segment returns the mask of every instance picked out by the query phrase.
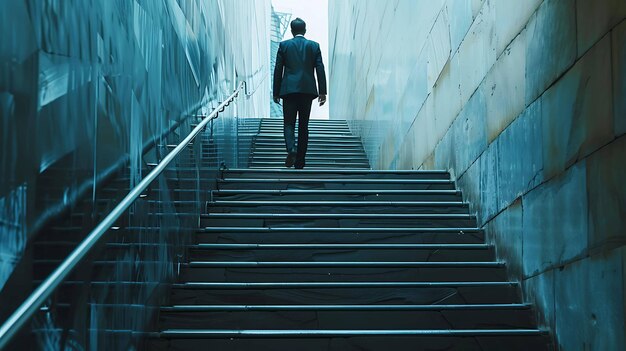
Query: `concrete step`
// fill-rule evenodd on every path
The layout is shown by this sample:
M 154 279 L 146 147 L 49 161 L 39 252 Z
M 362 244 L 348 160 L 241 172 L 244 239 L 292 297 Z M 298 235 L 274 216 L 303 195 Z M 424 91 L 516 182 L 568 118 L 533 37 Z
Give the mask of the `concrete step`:
M 261 147 L 257 145 L 251 152 L 253 154 L 277 154 L 286 155 L 286 147 L 284 143 L 282 145 L 266 146 Z M 343 145 L 340 149 L 332 150 L 333 152 L 340 153 L 365 154 L 363 147 L 358 145 L 352 146 L 347 146 Z M 319 154 L 323 155 L 327 152 L 329 152 L 328 148 L 317 146 L 310 145 L 307 149 L 307 155 L 315 154 Z
M 269 228 L 253 227 L 249 228 L 231 227 L 206 227 L 196 232 L 196 241 L 202 243 L 238 243 L 245 244 L 262 242 L 267 244 L 274 243 L 296 243 L 319 244 L 325 243 L 334 244 L 373 243 L 440 244 L 481 244 L 485 242 L 484 231 L 476 228 L 355 228 Z
M 308 147 L 326 148 L 329 150 L 341 150 L 342 147 L 362 147 L 361 141 L 354 139 L 347 139 L 333 138 L 335 139 L 320 138 L 314 137 L 316 138 L 309 138 Z M 285 147 L 285 143 L 284 138 L 274 137 L 262 137 L 254 140 L 253 145 L 253 150 L 257 147 Z
M 339 127 L 331 129 L 319 127 L 315 127 L 309 126 L 309 133 L 313 134 L 332 135 L 348 135 L 352 136 L 350 129 L 346 127 Z M 284 134 L 283 126 L 273 126 L 271 127 L 263 126 L 260 130 L 259 134 Z M 295 128 L 296 135 L 299 130 L 299 126 Z
M 353 135 L 349 128 L 345 127 L 339 127 L 331 129 L 327 129 L 319 127 L 313 127 L 309 126 L 309 133 L 315 134 L 326 135 L 348 135 L 353 136 Z M 262 127 L 259 132 L 259 134 L 279 134 L 284 135 L 284 130 L 283 126 L 273 126 L 271 127 Z M 295 130 L 295 134 L 297 137 L 299 130 L 298 126 Z
M 318 150 L 320 151 L 312 150 L 308 149 L 306 156 L 313 158 L 317 157 L 338 158 L 347 158 L 351 157 L 366 158 L 366 154 L 361 150 L 356 149 L 351 151 L 347 150 L 328 151 Z M 275 149 L 255 150 L 252 152 L 250 158 L 262 158 L 283 159 L 287 156 L 287 152 L 284 148 L 280 149 L 276 147 Z
M 228 262 L 191 261 L 181 271 L 181 281 L 192 282 L 270 282 L 274 281 L 291 282 L 324 282 L 392 281 L 506 281 L 506 274 L 504 264 L 499 262 L 349 262 Z
M 331 128 L 336 125 L 348 125 L 347 120 L 331 119 L 324 119 L 326 120 L 318 119 L 309 119 L 309 125 L 318 125 L 322 126 L 326 128 Z M 261 126 L 281 125 L 285 122 L 282 117 L 278 117 L 280 118 L 262 119 Z
M 240 201 L 216 200 L 211 202 L 207 202 L 206 212 L 217 213 L 225 212 L 228 213 L 243 213 L 248 212 L 255 213 L 262 212 L 285 213 L 360 213 L 367 211 L 374 213 L 434 213 L 469 214 L 469 204 L 460 201 L 456 202 L 380 201 L 283 201 L 279 200 L 269 201 Z
M 321 132 L 317 133 L 309 132 L 309 141 L 336 141 L 341 142 L 345 141 L 360 142 L 360 137 L 349 134 L 345 134 L 329 133 Z M 264 133 L 262 130 L 256 137 L 255 141 L 272 140 L 279 140 L 284 141 L 284 134 L 281 132 L 270 132 Z
M 150 350 L 189 350 L 204 349 L 227 350 L 263 350 L 340 351 L 370 350 L 374 351 L 441 350 L 488 351 L 504 350 L 515 351 L 537 350 L 542 351 L 551 349 L 548 333 L 538 329 L 527 329 L 439 330 L 392 330 L 388 329 L 378 330 L 321 330 L 317 329 L 297 330 L 249 330 L 193 329 L 187 330 L 169 329 L 154 336 L 160 339 L 151 340 Z
M 365 157 L 323 157 L 321 156 L 313 157 L 306 155 L 306 164 L 309 165 L 325 164 L 326 165 L 339 165 L 339 167 L 344 167 L 347 165 L 361 164 L 369 166 L 369 160 Z M 277 167 L 284 167 L 286 157 L 253 157 L 249 159 L 249 163 L 256 164 L 265 164 L 269 166 L 278 165 Z
M 352 190 L 352 189 L 365 190 L 455 190 L 455 182 L 443 179 L 426 180 L 428 179 L 359 179 L 351 180 L 347 179 L 319 178 L 313 178 L 303 177 L 299 179 L 289 178 L 277 178 L 273 179 L 255 178 L 225 178 L 218 181 L 217 185 L 218 189 L 262 189 L 266 190 L 273 189 L 279 189 L 283 190 L 292 189 L 327 189 L 332 190 L 339 189 Z
M 320 164 L 313 166 L 306 165 L 306 169 L 311 170 L 341 169 L 369 170 L 369 165 L 361 164 L 346 165 L 341 167 L 333 163 L 327 164 Z M 272 170 L 278 169 L 284 167 L 284 165 L 281 166 L 277 164 L 272 165 L 260 164 L 249 164 L 250 169 L 274 169 Z
M 212 192 L 212 200 L 219 200 L 260 201 L 269 201 L 273 200 L 288 201 L 304 201 L 308 200 L 313 201 L 424 201 L 461 201 L 462 197 L 461 192 L 457 190 L 290 190 L 233 190 L 226 189 Z
M 350 142 L 346 143 L 315 141 L 310 140 L 308 144 L 307 151 L 321 153 L 325 152 L 332 153 L 358 153 L 365 154 L 365 150 L 363 150 L 361 144 L 356 142 L 352 143 Z M 260 152 L 263 150 L 273 152 L 281 152 L 286 151 L 286 147 L 284 141 L 260 141 L 255 144 L 250 152 Z
M 386 261 L 426 262 L 430 261 L 447 262 L 464 261 L 487 262 L 496 260 L 493 248 L 485 244 L 309 244 L 224 244 L 200 243 L 190 248 L 190 259 L 196 261 L 243 261 L 247 262 L 264 261 L 300 261 L 304 262 L 327 261 L 358 261 L 363 260 Z
M 339 168 L 343 167 L 347 164 L 368 164 L 369 160 L 365 157 L 354 158 L 324 157 L 310 157 L 306 156 L 307 165 L 324 164 L 337 165 L 337 163 Z M 266 164 L 269 166 L 278 165 L 277 168 L 284 168 L 285 158 L 283 157 L 270 157 L 264 158 L 256 157 L 249 159 L 251 163 L 262 164 Z
M 204 282 L 192 283 L 187 282 L 172 285 L 171 304 L 278 304 L 287 305 L 307 303 L 312 304 L 353 304 L 384 305 L 422 304 L 426 305 L 449 304 L 478 304 L 493 303 L 512 304 L 521 301 L 519 284 L 512 282 L 381 282 L 307 282 L 219 283 L 208 283 Z
M 320 213 L 208 213 L 200 216 L 200 227 L 217 226 L 226 227 L 230 226 L 235 227 L 354 227 L 358 228 L 367 227 L 400 228 L 410 226 L 426 228 L 443 228 L 456 227 L 471 228 L 476 227 L 477 223 L 475 216 L 466 214 L 405 214 L 353 213 L 348 214 Z
M 360 157 L 366 156 L 366 152 L 358 145 L 353 145 L 333 144 L 329 145 L 325 144 L 315 144 L 309 143 L 309 147 L 307 149 L 307 156 L 316 157 L 324 156 L 325 153 L 346 153 L 359 154 Z M 261 153 L 280 153 L 282 154 L 286 152 L 286 147 L 284 143 L 280 144 L 276 143 L 277 144 L 266 144 L 254 147 L 251 152 L 257 155 Z M 253 154 L 248 154 L 249 158 L 252 158 Z
M 307 151 L 321 153 L 326 152 L 365 153 L 365 151 L 360 143 L 356 142 L 352 143 L 332 143 L 312 142 L 308 143 Z M 286 152 L 286 146 L 284 141 L 268 141 L 264 142 L 258 141 L 253 144 L 250 152 Z
M 524 304 L 446 305 L 357 305 L 352 304 L 334 305 L 194 305 L 169 306 L 161 308 L 160 319 L 161 326 L 166 329 L 174 328 L 187 329 L 250 329 L 257 328 L 261 325 L 275 329 L 296 330 L 317 328 L 327 330 L 426 329 L 432 330 L 483 329 L 532 329 L 536 324 L 535 317 L 530 305 Z
M 347 126 L 348 124 L 346 120 L 323 120 L 309 119 L 309 127 L 314 126 L 319 126 L 326 129 L 331 129 L 336 126 Z M 284 120 L 281 118 L 277 118 L 275 119 L 264 119 L 261 123 L 261 127 L 272 126 L 281 126 L 284 124 Z
M 308 163 L 305 167 L 310 170 L 338 169 L 346 169 L 365 170 L 370 169 L 368 164 L 346 164 L 341 166 L 336 163 L 319 163 L 321 164 L 308 165 Z M 252 169 L 274 169 L 283 168 L 285 164 L 279 164 L 253 163 L 249 163 L 248 166 Z
M 307 169 L 298 170 L 282 168 L 274 170 L 270 169 L 263 170 L 245 169 L 228 169 L 223 172 L 223 178 L 259 178 L 272 179 L 276 178 L 285 179 L 293 178 L 298 179 L 303 177 L 319 179 L 320 178 L 332 178 L 336 179 L 340 178 L 349 179 L 418 179 L 441 179 L 450 180 L 450 175 L 447 171 L 439 170 L 426 171 L 400 170 L 391 171 L 385 170 L 312 170 Z
M 307 152 L 306 159 L 308 163 L 312 161 L 317 162 L 331 161 L 337 163 L 337 162 L 360 163 L 365 163 L 369 162 L 365 154 L 354 155 L 346 156 L 339 156 L 331 154 L 323 155 L 312 155 Z M 258 163 L 269 162 L 284 162 L 287 156 L 283 155 L 278 156 L 268 155 L 268 156 L 256 154 L 250 157 L 250 162 Z

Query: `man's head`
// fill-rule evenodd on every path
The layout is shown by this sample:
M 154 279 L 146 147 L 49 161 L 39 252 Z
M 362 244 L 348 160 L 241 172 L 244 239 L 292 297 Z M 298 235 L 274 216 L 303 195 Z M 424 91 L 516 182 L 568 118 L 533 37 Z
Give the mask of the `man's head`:
M 291 22 L 291 31 L 294 37 L 295 36 L 300 34 L 304 35 L 306 32 L 306 24 L 301 18 L 297 18 L 292 21 Z

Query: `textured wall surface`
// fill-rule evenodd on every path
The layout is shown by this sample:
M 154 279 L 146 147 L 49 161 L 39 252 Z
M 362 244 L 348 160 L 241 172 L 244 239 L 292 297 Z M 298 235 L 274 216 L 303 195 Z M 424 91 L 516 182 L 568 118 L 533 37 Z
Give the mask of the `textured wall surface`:
M 263 116 L 268 114 L 268 84 L 261 84 L 269 73 L 268 50 L 269 34 L 268 30 L 269 0 L 249 1 L 104 0 L 74 1 L 48 0 L 0 1 L 0 215 L 0 287 L 4 284 L 28 237 L 36 228 L 51 202 L 68 203 L 77 191 L 125 156 L 130 158 L 134 172 L 131 182 L 140 179 L 140 165 L 144 162 L 142 152 L 144 144 L 158 136 L 178 120 L 228 95 L 236 87 L 236 80 L 247 79 L 252 88 L 260 86 L 260 92 L 237 106 L 238 116 Z M 53 183 L 37 181 L 46 171 L 62 174 Z
M 216 120 L 204 135 L 206 150 L 195 149 L 217 157 L 208 167 L 216 169 L 221 161 L 237 163 L 237 152 L 238 130 L 245 134 L 250 127 L 238 117 L 261 117 L 269 115 L 269 0 L 80 0 L 0 0 L 0 295 L 4 301 L 0 315 L 5 316 L 45 274 L 37 269 L 37 257 L 48 259 L 61 250 L 32 242 L 59 232 L 73 238 L 77 229 L 88 230 L 103 217 L 101 211 L 110 208 L 149 171 L 148 163 L 159 161 L 170 149 L 167 145 L 179 141 L 196 121 L 188 116 L 209 112 L 245 79 L 253 97 L 241 97 Z M 107 259 L 114 263 L 96 277 L 87 267 L 76 273 L 87 281 L 99 280 L 111 283 L 108 287 L 85 284 L 70 295 L 76 302 L 69 319 L 63 308 L 37 321 L 39 348 L 47 349 L 129 349 L 133 331 L 143 331 L 155 309 L 146 308 L 159 302 L 156 287 L 174 278 L 177 249 L 187 231 L 198 223 L 184 218 L 176 202 L 177 178 L 190 174 L 168 174 L 161 176 L 121 220 L 129 226 L 146 227 L 145 231 L 124 230 L 122 241 L 136 245 L 116 252 L 114 256 L 95 256 L 82 266 L 90 267 L 96 260 Z M 128 165 L 120 176 L 123 182 L 108 186 L 108 197 L 102 196 L 94 184 L 124 163 Z M 69 228 L 45 226 L 50 220 L 69 211 Z M 115 282 L 136 283 L 141 287 L 133 293 L 121 293 Z M 106 329 L 127 331 L 125 340 L 104 333 Z M 203 194 L 207 189 L 191 189 L 190 195 Z M 177 126 L 181 126 L 167 137 L 163 133 Z M 115 244 L 116 236 L 111 234 L 109 243 Z
M 626 348 L 624 337 L 626 237 L 626 73 L 626 3 L 622 0 L 531 0 L 343 1 L 330 1 L 330 86 L 334 94 L 331 104 L 331 118 L 346 118 L 363 139 L 372 164 L 378 169 L 450 169 L 497 247 L 499 256 L 508 262 L 511 273 L 522 281 L 528 299 L 539 306 L 545 325 L 553 330 L 563 350 L 614 350 Z

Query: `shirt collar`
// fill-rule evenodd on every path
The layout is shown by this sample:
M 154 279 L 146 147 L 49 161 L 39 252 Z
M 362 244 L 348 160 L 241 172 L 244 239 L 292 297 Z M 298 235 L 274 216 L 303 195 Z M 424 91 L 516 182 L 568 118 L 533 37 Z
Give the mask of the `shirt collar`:
M 304 35 L 302 34 L 298 34 L 294 37 L 304 37 Z

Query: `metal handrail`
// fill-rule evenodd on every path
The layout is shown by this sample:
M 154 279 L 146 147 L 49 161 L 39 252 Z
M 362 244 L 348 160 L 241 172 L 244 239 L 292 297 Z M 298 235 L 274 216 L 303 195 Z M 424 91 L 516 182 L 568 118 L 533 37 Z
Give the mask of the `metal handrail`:
M 124 197 L 121 201 L 89 234 L 71 253 L 35 290 L 15 311 L 0 328 L 0 350 L 4 348 L 13 337 L 34 314 L 37 310 L 51 295 L 56 289 L 99 241 L 102 237 L 141 194 L 166 168 L 178 155 L 181 151 L 187 147 L 211 120 L 215 119 L 228 105 L 238 97 L 240 91 L 244 90 L 246 97 L 250 97 L 246 81 L 242 81 L 226 101 L 221 103 L 191 131 L 189 135 L 164 157 L 162 161 Z

